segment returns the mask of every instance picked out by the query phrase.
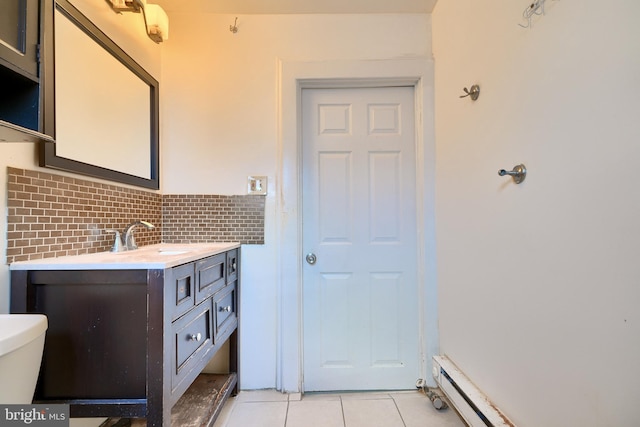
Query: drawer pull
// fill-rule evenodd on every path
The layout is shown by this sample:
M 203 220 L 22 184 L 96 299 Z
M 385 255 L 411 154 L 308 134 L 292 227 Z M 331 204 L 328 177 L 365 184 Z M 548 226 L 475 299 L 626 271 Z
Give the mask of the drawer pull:
M 231 310 L 231 306 L 224 306 L 226 307 L 221 307 L 219 308 L 219 312 L 230 312 Z
M 202 334 L 200 333 L 196 333 L 198 334 L 190 334 L 189 336 L 189 340 L 192 341 L 200 341 L 202 338 Z

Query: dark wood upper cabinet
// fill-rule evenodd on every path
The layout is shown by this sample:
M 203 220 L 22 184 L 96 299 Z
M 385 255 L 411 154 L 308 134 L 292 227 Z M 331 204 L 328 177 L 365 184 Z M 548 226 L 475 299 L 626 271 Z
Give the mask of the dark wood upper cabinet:
M 47 88 L 46 83 L 53 72 L 51 60 L 52 48 L 51 34 L 47 29 L 51 27 L 53 0 L 3 0 L 0 4 L 0 141 L 17 142 L 53 141 L 53 86 Z
M 39 32 L 38 27 L 38 0 L 3 0 L 0 6 L 0 48 L 0 61 L 3 66 L 34 80 L 38 80 L 38 69 L 37 50 L 39 42 L 38 38 Z

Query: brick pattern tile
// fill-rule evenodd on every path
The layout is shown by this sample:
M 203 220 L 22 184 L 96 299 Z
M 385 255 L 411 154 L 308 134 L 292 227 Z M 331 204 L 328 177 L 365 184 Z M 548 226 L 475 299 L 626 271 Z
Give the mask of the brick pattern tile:
M 109 250 L 113 242 L 113 233 L 106 233 L 105 229 L 115 229 L 121 231 L 132 221 L 142 219 L 150 222 L 157 227 L 151 231 L 139 226 L 136 231 L 136 242 L 141 246 L 160 242 L 162 226 L 161 215 L 161 195 L 153 192 L 127 188 L 43 172 L 8 167 L 7 263 L 18 261 L 99 252 Z
M 39 171 L 26 170 L 9 167 L 7 189 L 7 263 L 19 261 L 107 251 L 113 243 L 113 233 L 106 233 L 105 229 L 115 229 L 121 231 L 134 220 L 144 220 L 157 226 L 152 231 L 140 226 L 136 230 L 136 243 L 141 246 L 163 242 L 170 243 L 193 243 L 217 241 L 238 241 L 244 244 L 264 244 L 264 216 L 265 196 L 177 195 L 163 195 L 154 192 L 101 183 Z
M 244 244 L 264 244 L 264 226 L 265 196 L 255 195 L 165 195 L 163 197 L 163 241 L 167 243 L 179 243 L 217 241 L 238 241 Z

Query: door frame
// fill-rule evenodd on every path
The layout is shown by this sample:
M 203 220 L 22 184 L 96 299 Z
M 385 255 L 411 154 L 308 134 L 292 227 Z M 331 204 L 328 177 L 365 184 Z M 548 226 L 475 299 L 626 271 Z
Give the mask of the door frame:
M 432 60 L 423 58 L 409 59 L 305 62 L 278 60 L 278 162 L 276 182 L 277 193 L 276 197 L 277 275 L 277 301 L 276 388 L 282 392 L 299 393 L 303 390 L 302 291 L 302 228 L 301 167 L 302 163 L 301 104 L 302 90 L 308 88 L 348 88 L 410 86 L 414 87 L 416 147 L 416 195 L 418 239 L 418 286 L 419 306 L 420 376 L 431 386 L 436 386 L 432 376 L 432 356 L 438 355 L 439 343 L 437 323 L 437 299 L 435 249 L 435 156 L 434 101 L 434 68 Z

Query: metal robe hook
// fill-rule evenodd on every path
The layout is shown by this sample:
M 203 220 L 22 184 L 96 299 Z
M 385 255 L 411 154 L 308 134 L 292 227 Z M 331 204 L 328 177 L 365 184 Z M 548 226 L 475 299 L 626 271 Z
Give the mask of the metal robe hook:
M 466 94 L 459 97 L 462 98 L 469 97 L 474 101 L 478 99 L 480 93 L 480 89 L 479 85 L 475 84 L 476 85 L 472 85 L 470 89 L 465 88 L 463 89 Z
M 518 24 L 521 28 L 532 28 L 532 20 L 535 15 L 545 15 L 545 0 L 535 0 L 523 11 L 522 17 L 526 21 L 526 25 Z
M 237 21 L 238 18 L 236 16 L 234 24 L 229 26 L 230 31 L 235 34 L 236 33 L 238 32 Z
M 504 169 L 499 170 L 498 173 L 499 176 L 503 176 L 507 175 L 511 176 L 516 184 L 522 183 L 526 177 L 527 170 L 523 163 L 519 165 L 514 166 L 513 171 L 507 171 Z

